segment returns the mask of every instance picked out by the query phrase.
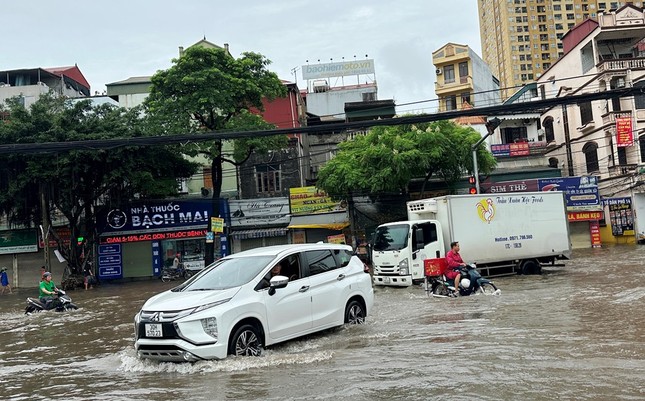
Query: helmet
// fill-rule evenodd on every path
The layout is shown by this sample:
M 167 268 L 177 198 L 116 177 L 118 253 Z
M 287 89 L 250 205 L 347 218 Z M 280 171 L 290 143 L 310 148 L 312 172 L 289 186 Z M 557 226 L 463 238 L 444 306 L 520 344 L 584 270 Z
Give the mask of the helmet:
M 50 272 L 46 272 L 43 274 L 43 278 L 45 278 L 49 276 L 51 277 L 51 273 Z
M 465 278 L 461 280 L 460 285 L 463 288 L 469 288 L 471 283 L 469 279 Z

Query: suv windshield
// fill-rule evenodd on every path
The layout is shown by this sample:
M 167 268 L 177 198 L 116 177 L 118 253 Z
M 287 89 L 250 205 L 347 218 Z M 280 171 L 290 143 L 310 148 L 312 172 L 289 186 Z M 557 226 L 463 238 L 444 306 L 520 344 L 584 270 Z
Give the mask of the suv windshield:
M 192 291 L 221 290 L 238 287 L 247 283 L 259 274 L 274 258 L 273 256 L 255 256 L 253 257 L 243 257 L 224 259 L 217 262 L 210 268 L 199 275 L 185 285 L 180 291 Z
M 400 250 L 406 247 L 408 238 L 409 229 L 409 225 L 405 224 L 395 225 L 378 227 L 375 233 L 374 240 L 373 250 L 378 251 L 387 251 Z

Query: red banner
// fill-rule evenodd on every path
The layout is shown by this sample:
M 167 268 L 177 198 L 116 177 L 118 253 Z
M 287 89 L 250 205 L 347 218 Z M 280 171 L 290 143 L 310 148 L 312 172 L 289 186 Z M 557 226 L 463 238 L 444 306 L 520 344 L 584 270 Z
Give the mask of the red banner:
M 206 237 L 206 230 L 188 230 L 184 231 L 162 232 L 157 233 L 131 234 L 116 236 L 100 237 L 100 244 L 104 244 L 123 243 L 144 241 L 163 240 L 176 239 L 174 240 L 201 237 Z
M 600 234 L 599 225 L 598 221 L 594 221 L 590 223 L 591 243 L 593 248 L 600 247 L 601 245 L 601 241 Z
M 632 120 L 631 117 L 620 117 L 616 119 L 616 143 L 617 147 L 622 147 L 633 146 Z
M 592 221 L 601 220 L 603 217 L 603 212 L 601 211 L 585 212 L 581 211 L 579 212 L 568 212 L 568 221 L 572 222 L 577 221 Z
M 509 145 L 510 151 L 510 155 L 511 157 L 520 156 L 527 156 L 530 154 L 529 147 L 529 143 L 527 142 L 519 142 L 515 143 L 510 143 Z

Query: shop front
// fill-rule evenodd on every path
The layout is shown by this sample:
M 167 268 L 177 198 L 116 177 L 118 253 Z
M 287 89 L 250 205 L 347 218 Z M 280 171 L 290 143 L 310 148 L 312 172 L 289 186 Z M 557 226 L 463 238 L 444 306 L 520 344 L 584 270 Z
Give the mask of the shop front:
M 103 279 L 115 279 L 159 276 L 164 267 L 171 266 L 176 254 L 187 269 L 198 270 L 204 267 L 206 241 L 214 241 L 214 259 L 225 256 L 229 253 L 227 236 L 223 233 L 208 233 L 208 227 L 212 204 L 210 199 L 197 199 L 193 200 L 154 201 L 132 205 L 123 209 L 111 209 L 96 219 L 100 230 L 98 252 L 98 278 Z M 224 216 L 224 222 L 228 221 L 228 204 L 223 198 L 220 202 L 220 216 Z
M 345 202 L 335 202 L 325 193 L 312 186 L 311 187 L 290 188 L 290 203 L 291 221 L 288 227 L 291 231 L 292 243 L 340 242 L 341 235 L 347 238 L 349 233 L 345 230 L 350 226 L 349 218 Z
M 601 241 L 599 231 L 599 222 L 603 217 L 603 209 L 598 190 L 598 179 L 594 176 L 579 176 L 573 177 L 538 179 L 538 190 L 543 191 L 560 191 L 564 192 L 569 225 L 570 240 L 572 248 L 582 248 L 601 247 Z
M 289 244 L 289 240 L 287 227 L 290 221 L 289 206 L 289 199 L 285 197 L 252 199 L 240 200 L 228 200 L 231 213 L 230 221 L 232 244 L 233 253 L 264 246 Z

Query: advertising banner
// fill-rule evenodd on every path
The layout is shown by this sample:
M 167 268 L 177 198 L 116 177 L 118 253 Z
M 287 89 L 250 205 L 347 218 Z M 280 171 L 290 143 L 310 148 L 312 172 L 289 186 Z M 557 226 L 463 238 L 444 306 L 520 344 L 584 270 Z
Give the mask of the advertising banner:
M 240 200 L 229 200 L 229 205 L 231 212 L 231 227 L 250 227 L 267 226 L 271 225 L 275 226 L 280 225 L 286 226 L 290 223 L 289 204 L 289 199 L 286 197 L 277 197 L 275 198 L 267 198 Z
M 335 235 L 327 236 L 327 241 L 328 243 L 341 244 L 346 244 L 346 239 L 344 234 L 337 234 L 339 235 Z
M 38 243 L 36 229 L 24 229 L 22 230 L 13 230 L 0 232 L 0 254 L 26 253 L 38 251 Z
M 572 222 L 577 221 L 595 221 L 603 219 L 603 211 L 590 211 L 588 212 L 567 212 L 568 217 L 568 221 Z
M 596 248 L 601 246 L 601 242 L 599 224 L 596 220 L 595 222 L 590 222 L 591 243 L 593 248 Z
M 292 215 L 312 214 L 346 210 L 345 207 L 339 202 L 334 201 L 323 191 L 319 190 L 314 186 L 305 187 L 290 188 L 290 210 Z
M 355 75 L 374 74 L 375 71 L 373 59 L 367 59 L 363 60 L 358 60 L 343 62 L 329 63 L 306 65 L 302 65 L 302 75 L 304 80 L 331 77 L 337 77 Z
M 633 146 L 632 120 L 631 117 L 617 117 L 616 120 L 616 143 L 617 147 L 622 147 Z
M 622 197 L 620 198 L 610 198 L 604 199 L 604 203 L 608 204 L 610 221 L 612 229 L 612 233 L 614 236 L 627 235 L 634 235 L 634 224 L 630 197 Z
M 137 204 L 121 209 L 113 209 L 101 212 L 97 216 L 97 227 L 100 233 L 147 233 L 151 231 L 169 231 L 173 229 L 207 228 L 212 208 L 212 204 L 210 199 L 198 200 L 177 200 L 153 201 Z M 220 216 L 228 219 L 228 204 L 225 199 L 220 199 Z
M 538 179 L 538 186 L 540 191 L 563 191 L 565 196 L 567 211 L 601 211 L 602 207 L 599 196 L 597 182 L 597 177 L 593 176 L 583 176 L 581 177 L 549 178 L 545 179 Z
M 519 192 L 531 192 L 538 191 L 538 179 L 528 179 L 526 180 L 519 180 L 496 182 L 492 183 L 487 181 L 480 183 L 480 188 L 483 193 L 496 193 Z

